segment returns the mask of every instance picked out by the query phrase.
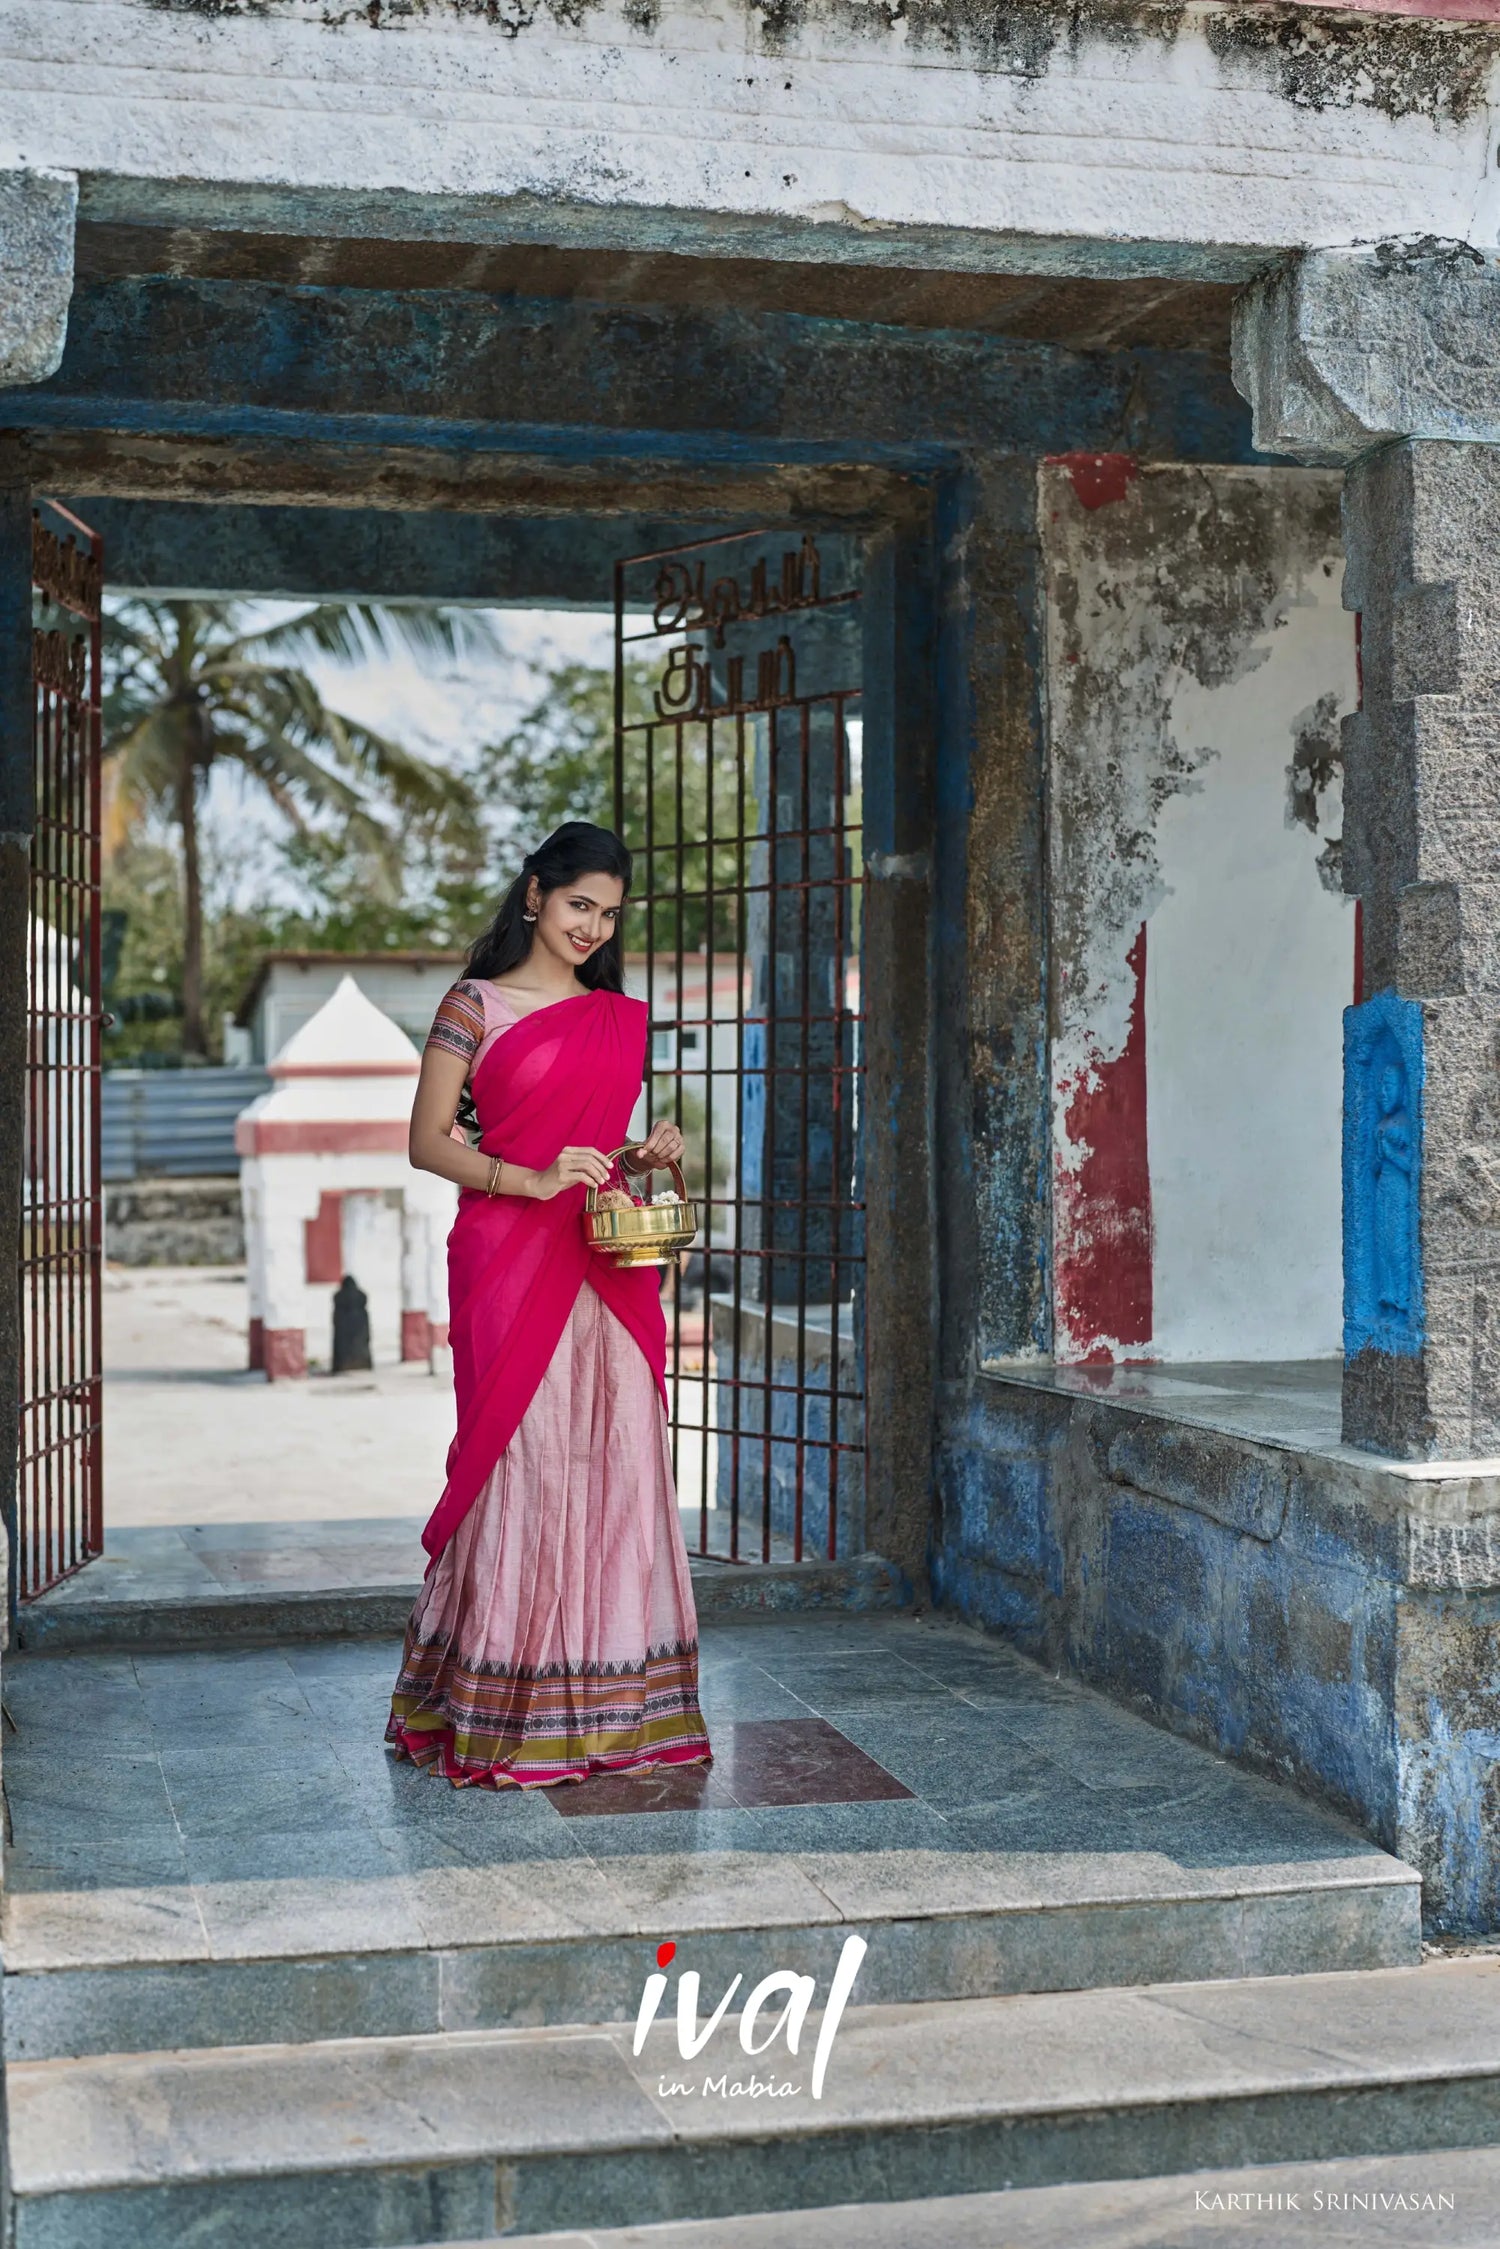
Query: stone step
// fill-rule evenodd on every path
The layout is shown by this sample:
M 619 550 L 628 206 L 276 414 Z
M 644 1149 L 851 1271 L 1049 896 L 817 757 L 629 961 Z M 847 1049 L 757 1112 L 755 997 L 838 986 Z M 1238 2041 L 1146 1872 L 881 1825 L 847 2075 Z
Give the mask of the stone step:
M 982 2249 L 1220 2249 L 1225 2242 L 1246 2249 L 1306 2249 L 1310 2239 L 1388 2249 L 1494 2249 L 1500 2205 L 1500 2147 L 1361 2157 L 1161 2177 L 842 2206 L 533 2236 L 534 2249 L 788 2249 Z
M 420 1517 L 309 1523 L 125 1529 L 111 1533 L 105 1555 L 21 1609 L 17 1629 L 19 1647 L 34 1654 L 211 1649 L 401 1634 L 420 1588 Z M 724 1616 L 897 1611 L 909 1606 L 910 1592 L 896 1569 L 877 1555 L 845 1559 L 738 1565 L 695 1556 L 690 1567 L 699 1622 Z
M 891 2004 L 1209 1978 L 1323 1972 L 1415 1963 L 1420 1950 L 1415 1880 L 1394 1862 L 1353 1881 L 1334 1866 L 1268 1870 L 1257 1888 L 1237 1869 L 1223 1887 L 1155 1886 L 1104 1869 L 1095 1881 L 1046 1867 L 1030 1871 L 992 1853 L 936 1865 L 922 1854 L 823 1862 L 816 1881 L 790 1856 L 696 1853 L 677 1865 L 633 1856 L 596 1871 L 523 1868 L 498 1888 L 489 1870 L 451 1868 L 341 1886 L 342 1894 L 283 1917 L 274 1898 L 205 1883 L 200 1892 L 74 1893 L 41 1917 L 13 1913 L 4 1984 L 5 2054 L 11 2061 L 123 2051 L 605 2022 L 632 2014 L 663 1936 L 716 1995 L 741 1974 L 748 1989 L 774 1965 L 827 1983 L 850 1933 L 866 1940 L 860 1999 Z M 408 1921 L 427 1941 L 380 1944 Z
M 13 1819 L 4 1928 L 6 2052 L 16 2060 L 121 2051 L 495 2030 L 629 2018 L 663 1938 L 714 1992 L 778 1966 L 826 1980 L 851 1930 L 867 1939 L 860 2003 L 898 2004 L 1058 1989 L 1406 1965 L 1420 1956 L 1415 1874 L 1314 1806 L 1145 1724 L 967 1630 L 891 1615 L 705 1623 L 701 1691 L 717 1754 L 710 1771 L 591 1783 L 556 1795 L 459 1791 L 390 1759 L 380 1740 L 399 1642 L 335 1642 L 263 1652 L 23 1659 L 7 1667 L 6 1789 Z M 58 1707 L 88 1736 L 87 1766 L 57 1760 L 52 1746 Z
M 183 2239 L 205 2249 L 263 2249 L 316 2241 L 321 2249 L 378 2249 L 895 2199 L 1174 2174 L 1203 2169 L 1480 2147 L 1500 2137 L 1500 1960 L 1491 1958 L 1381 1971 L 851 2010 L 838 2028 L 821 2101 L 812 2099 L 808 2066 L 816 2018 L 795 2061 L 779 2046 L 750 2063 L 727 2023 L 692 2064 L 659 2027 L 635 2060 L 628 2026 L 456 2034 L 19 2064 L 8 2073 L 15 2249 L 153 2249 Z M 772 2095 L 718 2089 L 720 2082 L 794 2088 Z

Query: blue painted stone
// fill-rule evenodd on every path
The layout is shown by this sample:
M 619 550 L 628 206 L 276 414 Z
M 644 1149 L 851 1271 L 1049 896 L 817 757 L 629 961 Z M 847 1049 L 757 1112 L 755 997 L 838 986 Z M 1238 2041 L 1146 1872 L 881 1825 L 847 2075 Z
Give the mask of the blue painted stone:
M 1369 1348 L 1394 1356 L 1417 1357 L 1422 1349 L 1424 1323 L 1419 1214 L 1422 1143 L 1423 1027 L 1421 1005 L 1387 990 L 1345 1011 L 1343 1157 L 1344 1296 L 1344 1351 L 1348 1359 Z

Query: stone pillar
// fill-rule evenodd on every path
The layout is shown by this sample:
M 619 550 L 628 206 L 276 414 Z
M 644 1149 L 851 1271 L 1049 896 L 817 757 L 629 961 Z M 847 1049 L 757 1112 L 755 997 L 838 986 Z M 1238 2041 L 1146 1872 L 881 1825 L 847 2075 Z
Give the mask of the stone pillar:
M 408 1195 L 403 1198 L 401 1224 L 401 1310 L 400 1355 L 403 1362 L 430 1361 L 433 1343 L 429 1304 L 429 1225 L 426 1213 Z
M 1362 705 L 1345 723 L 1345 886 L 1362 901 L 1361 1001 L 1346 1014 L 1344 1152 L 1345 1362 L 1343 1428 L 1347 1443 L 1406 1459 L 1470 1459 L 1500 1452 L 1500 609 L 1500 269 L 1460 244 L 1416 255 L 1390 244 L 1368 252 L 1309 253 L 1247 294 L 1237 309 L 1235 380 L 1255 408 L 1255 441 L 1264 450 L 1345 464 L 1346 605 L 1360 614 Z
M 835 832 L 842 819 L 837 731 L 831 702 L 768 711 L 756 724 L 755 791 L 772 844 L 755 847 L 775 888 L 751 899 L 752 1009 L 765 1017 L 766 1096 L 761 1174 L 767 1205 L 759 1241 L 773 1256 L 758 1271 L 757 1294 L 778 1303 L 828 1303 L 835 1287 L 835 1255 L 846 1261 L 857 1248 L 847 1217 L 836 1229 L 830 1206 L 850 1196 L 854 1162 L 852 1079 L 834 1074 L 838 981 L 853 946 L 851 892 L 833 879 L 850 873 L 847 848 Z M 855 609 L 794 619 L 798 694 L 859 686 L 862 665 Z M 852 1268 L 841 1262 L 836 1283 L 841 1300 L 853 1292 Z M 842 1061 L 846 1074 L 854 1057 L 846 1028 Z M 846 716 L 857 717 L 860 705 L 851 699 Z M 846 762 L 842 789 L 853 786 Z
M 928 1597 L 933 1515 L 934 1390 L 937 1358 L 938 1283 L 932 1129 L 934 751 L 939 729 L 937 687 L 937 524 L 925 516 L 883 529 L 866 544 L 863 604 L 863 835 L 866 877 L 862 954 L 865 1129 L 859 1137 L 859 1183 L 866 1208 L 864 1313 L 858 1331 L 866 1397 L 867 1487 L 863 1546 L 895 1563 L 920 1600 Z

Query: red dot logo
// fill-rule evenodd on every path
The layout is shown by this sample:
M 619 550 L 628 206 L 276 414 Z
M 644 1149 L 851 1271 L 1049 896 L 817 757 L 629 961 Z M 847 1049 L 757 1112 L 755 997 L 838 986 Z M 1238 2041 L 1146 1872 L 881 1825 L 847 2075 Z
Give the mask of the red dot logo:
M 657 1947 L 656 1958 L 658 1968 L 665 1970 L 675 1957 L 677 1948 L 674 1941 L 665 1941 Z

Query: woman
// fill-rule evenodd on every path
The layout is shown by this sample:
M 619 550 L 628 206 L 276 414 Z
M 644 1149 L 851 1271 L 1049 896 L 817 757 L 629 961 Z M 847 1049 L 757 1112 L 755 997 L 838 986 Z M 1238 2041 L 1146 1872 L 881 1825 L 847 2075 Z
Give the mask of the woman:
M 604 1186 L 642 1086 L 648 1021 L 645 1003 L 624 996 L 619 925 L 632 870 L 629 853 L 608 830 L 570 821 L 532 854 L 439 1010 L 425 1052 L 411 1123 L 410 1160 L 462 1188 L 448 1253 L 458 1422 L 443 1495 L 422 1537 L 432 1561 L 408 1628 L 386 1739 L 458 1785 L 530 1786 L 711 1758 L 697 1697 L 696 1618 L 672 1475 L 665 1412 L 665 1327 L 655 1269 L 621 1269 L 587 1247 L 581 1220 L 587 1186 Z M 628 1168 L 639 1176 L 681 1157 L 682 1134 L 664 1121 L 631 1154 Z M 453 1131 L 466 1087 L 481 1131 L 474 1149 Z

